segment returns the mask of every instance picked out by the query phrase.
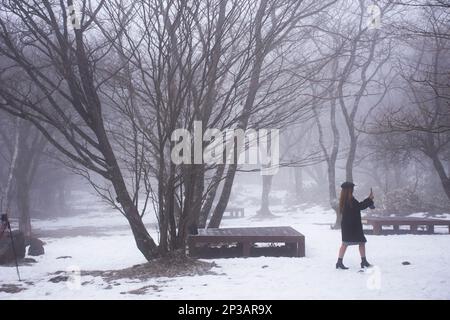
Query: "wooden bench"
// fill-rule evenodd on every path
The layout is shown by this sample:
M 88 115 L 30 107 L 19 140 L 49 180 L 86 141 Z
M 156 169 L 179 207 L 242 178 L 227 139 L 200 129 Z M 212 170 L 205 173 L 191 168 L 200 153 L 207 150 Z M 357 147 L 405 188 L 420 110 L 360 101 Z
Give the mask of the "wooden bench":
M 292 248 L 292 256 L 299 257 L 305 257 L 305 237 L 300 233 L 291 227 L 285 226 L 283 227 L 265 227 L 243 228 L 222 228 L 200 229 L 198 235 L 190 235 L 188 239 L 189 253 L 190 256 L 198 256 L 198 245 L 202 244 L 205 245 L 234 244 L 236 243 L 242 245 L 242 257 L 250 257 L 252 245 L 256 243 L 283 243 Z
M 244 217 L 244 208 L 234 207 L 227 207 L 224 213 L 223 219 L 231 219 L 240 218 Z
M 450 234 L 450 220 L 435 219 L 427 218 L 405 217 L 363 217 L 362 220 L 363 224 L 373 226 L 373 235 L 379 235 L 383 233 L 383 226 L 392 226 L 394 233 L 400 233 L 400 226 L 409 226 L 409 229 L 407 233 L 418 233 L 418 227 L 423 225 L 426 229 L 425 233 L 430 234 L 434 234 L 434 227 L 439 225 L 443 226 L 447 226 Z

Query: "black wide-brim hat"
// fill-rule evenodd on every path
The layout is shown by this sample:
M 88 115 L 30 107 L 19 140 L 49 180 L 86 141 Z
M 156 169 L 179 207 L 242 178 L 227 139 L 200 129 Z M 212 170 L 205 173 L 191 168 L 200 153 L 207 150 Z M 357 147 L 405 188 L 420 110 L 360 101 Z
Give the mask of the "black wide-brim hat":
M 341 184 L 341 188 L 352 188 L 356 185 L 354 183 L 350 182 L 345 182 Z

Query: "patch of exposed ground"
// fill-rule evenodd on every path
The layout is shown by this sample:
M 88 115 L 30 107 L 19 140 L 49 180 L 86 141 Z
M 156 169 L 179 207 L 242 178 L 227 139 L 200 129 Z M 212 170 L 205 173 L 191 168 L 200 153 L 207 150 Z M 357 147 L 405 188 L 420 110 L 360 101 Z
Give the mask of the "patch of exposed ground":
M 128 268 L 117 270 L 98 270 L 88 271 L 82 270 L 80 274 L 82 276 L 101 277 L 105 282 L 109 284 L 105 289 L 110 289 L 111 285 L 118 285 L 117 281 L 122 279 L 144 281 L 153 278 L 165 277 L 170 278 L 184 276 L 192 276 L 212 274 L 217 274 L 210 269 L 217 266 L 214 262 L 207 262 L 194 259 L 178 254 L 174 254 L 159 258 L 147 263 L 133 266 Z M 71 276 L 69 272 L 63 271 L 58 271 L 49 275 L 53 276 L 48 281 L 55 283 L 68 281 Z M 139 294 L 143 294 L 149 289 L 158 290 L 157 286 L 147 286 L 126 293 Z
M 21 286 L 23 285 L 9 284 L 4 284 L 0 285 L 0 292 L 3 292 L 13 294 L 26 290 L 28 288 Z
M 120 294 L 127 294 L 142 295 L 147 294 L 149 290 L 153 290 L 155 292 L 160 292 L 162 291 L 159 286 L 153 285 L 148 285 L 146 286 L 125 292 L 120 292 Z
M 18 259 L 18 261 L 17 262 L 19 267 L 24 266 L 31 266 L 36 263 L 38 262 L 33 258 L 25 257 L 27 258 Z M 8 267 L 15 268 L 16 266 L 15 261 L 11 261 L 7 263 L 0 265 L 3 267 Z

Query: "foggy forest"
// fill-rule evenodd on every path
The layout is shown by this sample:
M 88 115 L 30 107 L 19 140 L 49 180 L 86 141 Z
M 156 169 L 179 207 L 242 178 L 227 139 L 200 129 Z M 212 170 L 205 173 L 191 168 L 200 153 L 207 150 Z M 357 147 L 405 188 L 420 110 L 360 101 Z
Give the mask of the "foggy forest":
M 164 0 L 0 0 L 0 212 L 3 218 L 0 233 L 0 299 L 121 299 L 351 299 L 357 297 L 365 299 L 450 299 L 450 2 L 446 0 Z M 368 203 L 356 213 L 363 240 L 346 240 L 345 182 L 349 183 L 359 204 Z M 342 236 L 343 249 L 334 268 Z M 345 248 L 358 243 L 360 251 L 349 247 L 344 259 Z M 226 239 L 227 232 L 244 240 Z M 250 237 L 261 231 L 258 242 Z M 344 263 L 350 270 L 337 270 Z M 220 240 L 205 240 L 221 234 Z

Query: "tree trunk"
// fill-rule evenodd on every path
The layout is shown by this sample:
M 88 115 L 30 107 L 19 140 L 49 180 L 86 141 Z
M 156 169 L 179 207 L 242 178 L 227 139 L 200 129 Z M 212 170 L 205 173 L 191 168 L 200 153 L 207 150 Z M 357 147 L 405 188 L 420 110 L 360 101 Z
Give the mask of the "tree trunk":
M 450 201 L 450 179 L 446 174 L 444 167 L 440 159 L 439 159 L 437 155 L 432 155 L 431 157 L 435 168 L 441 181 L 444 191 Z
M 43 148 L 43 144 L 39 142 L 39 134 L 31 135 L 29 130 L 32 126 L 28 123 L 21 123 L 18 128 L 20 131 L 20 135 L 18 141 L 18 149 L 15 169 L 14 174 L 17 189 L 16 196 L 18 212 L 19 229 L 23 234 L 25 239 L 25 243 L 28 244 L 32 234 L 30 210 L 30 192 L 33 179 L 36 170 L 39 163 L 40 153 L 42 150 L 39 146 L 40 144 Z M 29 136 L 32 136 L 32 140 L 28 142 Z
M 22 177 L 17 179 L 16 178 L 17 184 L 17 203 L 19 211 L 19 229 L 23 234 L 25 238 L 26 244 L 32 236 L 31 220 L 30 215 L 30 210 L 29 193 L 30 189 L 28 184 Z
M 169 246 L 169 236 L 168 238 L 169 223 L 168 216 L 173 213 L 173 199 L 171 199 L 171 196 L 168 191 L 169 186 L 165 186 L 164 178 L 160 175 L 158 182 L 158 198 L 159 202 L 158 209 L 159 235 L 160 233 L 159 242 L 159 248 L 161 253 L 167 253 Z M 164 172 L 160 168 L 159 173 Z M 169 178 L 169 184 L 171 179 Z M 170 211 L 172 207 L 172 212 Z
M 266 54 L 264 45 L 268 45 L 269 44 L 263 44 L 261 34 L 263 26 L 263 18 L 269 1 L 265 0 L 261 2 L 256 15 L 255 22 L 257 37 L 256 35 L 255 53 L 254 64 L 251 71 L 251 76 L 247 96 L 241 114 L 241 119 L 237 125 L 237 129 L 246 130 L 251 113 L 251 110 L 254 104 L 260 83 L 260 78 L 263 64 Z M 235 160 L 234 164 L 230 164 L 229 166 L 220 198 L 209 223 L 207 228 L 217 228 L 219 227 L 230 197 L 233 183 L 237 168 L 237 158 Z M 236 158 L 237 154 L 235 151 Z
M 110 180 L 117 195 L 117 198 L 120 203 L 131 228 L 137 247 L 148 261 L 158 256 L 159 252 L 158 247 L 146 229 L 138 210 L 128 191 L 121 171 L 109 140 L 103 123 L 103 119 L 99 113 L 95 113 L 93 117 L 95 120 L 95 132 L 98 139 L 100 148 L 103 155 L 108 166 L 108 172 Z M 96 111 L 101 112 L 99 107 Z
M 138 210 L 129 194 L 121 172 L 111 148 L 109 141 L 104 141 L 104 155 L 106 160 L 110 167 L 111 181 L 120 203 L 131 228 L 137 247 L 148 261 L 154 258 L 158 255 L 158 247 L 146 229 Z
M 330 122 L 332 130 L 333 136 L 333 143 L 331 152 L 329 155 L 326 145 L 325 146 L 323 135 L 324 137 L 322 126 L 319 118 L 319 114 L 314 110 L 315 115 L 318 127 L 319 135 L 319 142 L 323 152 L 326 158 L 327 170 L 329 202 L 331 207 L 336 213 L 336 220 L 333 229 L 341 229 L 341 216 L 339 212 L 339 206 L 337 198 L 336 189 L 336 163 L 339 150 L 340 134 L 336 122 L 336 98 L 333 98 L 331 102 L 330 109 Z M 337 73 L 337 63 L 335 63 L 333 69 L 333 73 L 335 77 Z M 335 94 L 335 90 L 331 92 L 331 98 Z
M 122 208 L 131 228 L 137 247 L 148 261 L 154 258 L 158 255 L 158 247 L 147 231 L 136 206 L 128 191 L 118 162 L 105 129 L 102 113 L 102 105 L 95 86 L 94 77 L 90 68 L 91 64 L 85 51 L 85 47 L 82 30 L 74 30 L 75 35 L 77 64 L 84 96 L 88 105 L 89 119 L 89 125 L 97 137 L 99 150 L 103 156 L 107 166 L 108 177 L 112 184 Z
M 352 129 L 350 133 L 349 131 L 350 137 L 350 146 L 347 158 L 346 165 L 346 181 L 351 182 L 353 182 L 353 172 L 354 162 L 356 154 L 357 143 L 357 139 Z
M 185 206 L 184 204 L 182 219 L 180 219 L 178 230 L 177 248 L 184 248 L 186 243 L 187 236 L 190 234 L 198 234 L 198 224 L 197 226 L 201 208 L 204 185 L 204 164 L 195 164 L 189 166 L 188 174 L 189 178 L 188 184 L 185 189 L 186 191 Z
M 235 175 L 237 167 L 237 164 L 231 164 L 228 168 L 221 195 L 210 220 L 207 228 L 219 228 L 223 215 L 228 203 Z
M 15 127 L 15 139 L 13 152 L 10 165 L 7 183 L 1 198 L 0 205 L 2 206 L 0 209 L 1 213 L 9 213 L 11 201 L 12 193 L 12 185 L 18 158 L 19 149 L 20 135 L 20 128 L 19 130 L 21 120 L 17 117 Z
M 199 228 L 204 228 L 206 227 L 206 223 L 210 213 L 220 182 L 222 178 L 225 167 L 225 165 L 223 164 L 219 164 L 217 168 L 214 176 L 211 182 L 211 189 L 208 193 L 201 211 L 198 224 Z
M 340 139 L 340 135 L 339 130 L 336 123 L 336 99 L 333 99 L 331 104 L 330 121 L 332 129 L 333 135 L 333 145 L 331 154 L 328 163 L 327 161 L 328 169 L 329 200 L 331 208 L 335 211 L 336 215 L 336 219 L 334 229 L 340 229 L 342 217 L 339 211 L 339 202 L 337 198 L 336 187 L 336 163 L 338 155 L 339 149 Z
M 128 193 L 124 187 L 120 182 L 116 182 L 114 188 L 119 196 L 120 202 L 124 211 L 132 231 L 137 247 L 148 261 L 153 259 L 158 256 L 158 248 L 154 241 L 149 234 L 141 218 L 137 209 L 134 205 L 132 200 Z
M 269 208 L 269 197 L 271 189 L 273 176 L 271 175 L 263 175 L 262 178 L 262 189 L 261 206 L 260 210 L 259 210 L 257 215 L 260 217 L 268 217 L 272 216 L 272 214 Z
M 336 220 L 333 229 L 340 229 L 341 227 L 341 221 L 342 217 L 339 211 L 339 205 L 337 197 L 336 189 L 335 168 L 335 163 L 336 159 L 334 159 L 334 163 L 328 165 L 328 178 L 329 196 L 329 200 L 331 208 L 335 211 L 336 215 Z
M 450 160 L 448 161 L 447 162 L 447 173 L 450 178 Z
M 176 248 L 176 217 L 177 211 L 176 213 L 175 198 L 175 187 L 174 185 L 176 169 L 174 164 L 170 161 L 169 170 L 169 176 L 168 181 L 166 185 L 165 203 L 165 215 L 166 217 L 168 230 L 166 230 L 167 234 L 169 248 L 168 249 L 172 250 Z
M 296 168 L 293 168 L 294 172 L 295 186 L 295 193 L 296 201 L 298 204 L 301 200 L 303 191 L 303 186 L 302 169 L 298 167 L 294 167 Z

